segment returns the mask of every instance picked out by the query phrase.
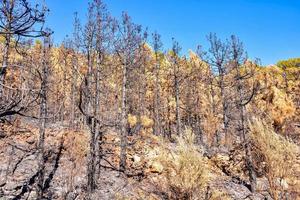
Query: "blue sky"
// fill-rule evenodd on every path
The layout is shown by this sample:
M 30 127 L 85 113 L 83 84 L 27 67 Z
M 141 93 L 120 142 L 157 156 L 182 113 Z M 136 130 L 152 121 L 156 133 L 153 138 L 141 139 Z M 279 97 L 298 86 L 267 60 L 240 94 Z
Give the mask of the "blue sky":
M 157 30 L 162 36 L 165 50 L 171 47 L 171 38 L 175 37 L 177 41 L 181 44 L 183 54 L 187 53 L 189 49 L 195 49 L 198 44 L 207 47 L 206 35 L 212 32 L 217 33 L 219 37 L 226 38 L 233 34 L 237 35 L 243 41 L 248 53 L 251 58 L 260 58 L 263 64 L 270 64 L 275 63 L 279 60 L 294 57 L 300 57 L 300 0 L 103 0 L 107 5 L 109 10 L 114 17 L 120 17 L 122 11 L 127 11 L 136 23 L 140 24 L 152 31 Z M 82 22 L 85 20 L 88 0 L 45 0 L 51 12 L 48 17 L 48 26 L 55 31 L 54 38 L 55 42 L 60 42 L 67 34 L 72 35 L 73 14 L 76 10 L 78 12 Z

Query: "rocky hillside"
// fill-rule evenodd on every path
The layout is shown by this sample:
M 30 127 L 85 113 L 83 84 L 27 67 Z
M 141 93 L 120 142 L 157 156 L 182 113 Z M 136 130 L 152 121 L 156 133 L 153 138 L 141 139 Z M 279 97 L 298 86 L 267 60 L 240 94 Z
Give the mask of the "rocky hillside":
M 178 138 L 172 143 L 168 142 L 162 138 L 145 134 L 129 138 L 128 161 L 128 169 L 125 174 L 118 171 L 119 139 L 118 134 L 112 131 L 104 137 L 103 155 L 98 175 L 98 187 L 92 198 L 97 199 L 271 199 L 269 182 L 261 169 L 256 169 L 262 173 L 257 182 L 259 188 L 257 193 L 251 193 L 247 174 L 245 172 L 244 154 L 241 147 L 237 146 L 230 151 L 213 149 L 208 150 L 203 146 L 194 145 L 194 136 L 188 130 L 183 136 Z M 85 199 L 86 183 L 86 160 L 88 144 L 88 135 L 83 131 L 68 130 L 57 123 L 48 127 L 46 133 L 46 155 L 45 159 L 46 165 L 44 191 L 46 199 Z M 17 127 L 6 125 L 1 127 L 7 131 L 1 136 L 0 143 L 0 192 L 1 199 L 35 199 L 36 180 L 38 172 L 37 157 L 38 128 L 31 124 L 19 123 Z M 286 182 L 277 181 L 279 185 L 286 189 L 292 187 Z M 295 199 L 299 198 L 296 190 L 288 199 Z M 300 160 L 298 159 L 296 168 L 300 170 Z

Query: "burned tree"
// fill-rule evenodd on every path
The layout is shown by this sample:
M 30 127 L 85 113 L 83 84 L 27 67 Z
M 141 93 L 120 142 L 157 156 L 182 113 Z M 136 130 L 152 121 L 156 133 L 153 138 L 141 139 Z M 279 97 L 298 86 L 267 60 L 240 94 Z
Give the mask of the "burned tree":
M 23 112 L 26 108 L 27 102 L 23 103 L 25 98 L 21 95 L 16 95 L 12 98 L 3 98 L 5 93 L 9 93 L 14 90 L 20 91 L 20 88 L 16 88 L 9 85 L 5 85 L 5 77 L 7 70 L 9 66 L 9 59 L 11 50 L 14 46 L 16 52 L 19 52 L 20 40 L 23 38 L 35 38 L 47 35 L 46 31 L 43 30 L 43 25 L 47 11 L 45 7 L 40 8 L 38 5 L 34 6 L 30 5 L 29 1 L 25 0 L 3 0 L 0 4 L 0 37 L 4 37 L 4 44 L 2 58 L 2 64 L 0 67 L 0 95 L 1 99 L 0 104 L 0 118 L 4 120 L 7 116 L 18 115 L 24 115 Z
M 129 114 L 133 116 L 137 119 L 136 122 L 129 127 L 128 134 L 132 136 L 140 133 L 141 129 L 145 128 L 143 122 L 143 118 L 146 114 L 146 101 L 147 79 L 147 71 L 146 69 L 151 59 L 151 51 L 147 44 L 148 33 L 147 28 L 141 35 L 140 42 L 135 52 L 133 67 L 131 67 L 128 78 L 129 85 L 128 88 L 128 110 Z
M 87 67 L 87 72 L 84 77 L 82 85 L 80 90 L 80 94 L 79 109 L 86 118 L 86 124 L 88 127 L 90 133 L 89 144 L 89 149 L 87 165 L 87 193 L 91 195 L 96 188 L 95 172 L 96 168 L 95 156 L 96 150 L 95 148 L 96 140 L 95 126 L 97 118 L 93 114 L 92 84 L 93 80 L 93 51 L 95 39 L 95 32 L 96 28 L 95 23 L 95 13 L 94 4 L 90 2 L 88 13 L 88 19 L 86 24 L 84 28 L 83 40 L 84 50 L 85 55 L 86 53 Z
M 72 41 L 72 57 L 71 59 L 72 71 L 71 90 L 71 110 L 70 123 L 70 127 L 74 126 L 78 127 L 78 121 L 75 122 L 76 118 L 77 110 L 76 99 L 78 95 L 78 88 L 77 83 L 79 80 L 79 74 L 80 76 L 79 67 L 79 60 L 78 56 L 80 52 L 81 42 L 81 28 L 80 21 L 78 17 L 78 13 L 75 13 L 74 16 L 74 24 L 73 22 L 74 29 Z
M 160 105 L 161 103 L 160 98 L 161 98 L 160 91 L 160 52 L 162 47 L 161 36 L 156 32 L 152 35 L 153 39 L 153 45 L 155 60 L 154 74 L 155 78 L 154 93 L 154 107 L 153 105 L 154 113 L 154 128 L 153 130 L 154 134 L 159 135 L 161 134 L 161 128 Z
M 180 47 L 178 42 L 173 38 L 173 43 L 172 50 L 170 58 L 172 67 L 173 69 L 173 74 L 172 74 L 174 81 L 173 86 L 173 90 L 175 98 L 176 108 L 175 112 L 176 116 L 176 134 L 179 135 L 181 134 L 181 124 L 180 105 L 180 80 L 180 70 L 179 72 L 180 66 L 180 59 L 179 54 L 181 50 L 181 47 Z
M 40 37 L 45 35 L 47 33 L 43 29 L 43 24 L 45 20 L 45 17 L 47 10 L 45 7 L 41 8 L 37 5 L 33 6 L 30 5 L 29 1 L 25 0 L 1 0 L 0 17 L 0 35 L 4 37 L 5 41 L 2 66 L 0 72 L 0 78 L 1 76 L 0 82 L 2 85 L 4 78 L 7 69 L 12 39 L 15 39 L 16 42 L 15 47 L 17 47 L 19 42 L 22 37 L 31 38 L 35 38 Z
M 254 74 L 253 66 L 255 67 L 256 65 L 252 63 L 247 63 L 247 57 L 245 54 L 244 48 L 242 43 L 236 36 L 232 36 L 229 42 L 230 58 L 229 66 L 233 70 L 234 74 L 234 84 L 236 92 L 235 98 L 236 106 L 238 113 L 237 119 L 238 123 L 237 131 L 238 131 L 240 139 L 243 145 L 245 152 L 245 158 L 246 166 L 248 171 L 251 188 L 251 192 L 255 192 L 256 186 L 256 172 L 254 167 L 252 158 L 251 153 L 251 148 L 248 135 L 247 134 L 247 127 L 248 117 L 246 109 L 246 105 L 252 100 L 256 92 L 257 88 L 255 82 L 252 83 L 252 87 L 247 84 L 247 80 L 253 78 Z
M 94 105 L 93 114 L 97 120 L 95 124 L 94 123 L 96 145 L 95 150 L 96 148 L 95 156 L 96 156 L 95 160 L 96 170 L 96 180 L 100 175 L 101 165 L 101 161 L 104 155 L 103 148 L 102 150 L 104 131 L 104 127 L 110 126 L 104 120 L 100 112 L 101 104 L 101 100 L 103 93 L 103 86 L 104 72 L 104 68 L 107 64 L 107 56 L 111 53 L 111 49 L 113 38 L 113 34 L 111 29 L 112 21 L 110 14 L 107 10 L 106 5 L 100 0 L 94 0 L 95 10 L 95 26 L 96 30 L 95 41 L 95 56 L 96 64 L 95 69 L 93 74 L 94 76 Z
M 104 126 L 102 119 L 101 121 L 100 109 L 101 81 L 102 79 L 101 74 L 103 66 L 105 63 L 106 55 L 108 55 L 107 51 L 109 48 L 111 36 L 112 36 L 110 23 L 111 21 L 110 17 L 103 2 L 99 0 L 95 0 L 89 4 L 88 20 L 86 25 L 85 25 L 83 42 L 87 63 L 87 72 L 84 77 L 80 90 L 79 98 L 79 109 L 86 119 L 86 125 L 88 126 L 90 134 L 89 145 L 89 150 L 87 168 L 87 193 L 92 194 L 97 186 L 97 176 L 96 178 L 97 169 L 100 169 L 100 165 L 102 154 L 102 146 L 103 130 L 101 130 Z
M 50 41 L 50 37 L 48 36 L 44 38 L 43 53 L 42 68 L 40 74 L 41 81 L 40 102 L 39 128 L 39 132 L 38 153 L 38 164 L 37 195 L 37 199 L 43 199 L 44 184 L 45 168 L 45 134 L 47 115 L 47 92 L 49 85 L 48 86 L 49 67 Z
M 121 172 L 125 172 L 126 168 L 126 161 L 127 137 L 129 128 L 127 118 L 128 118 L 129 108 L 128 95 L 129 95 L 128 91 L 130 88 L 129 76 L 131 72 L 135 65 L 136 59 L 136 52 L 140 46 L 142 41 L 141 30 L 141 26 L 132 23 L 131 19 L 127 13 L 123 13 L 121 23 L 117 25 L 118 29 L 118 33 L 116 35 L 115 48 L 116 54 L 119 60 L 122 70 L 122 74 L 121 107 L 121 114 L 120 118 L 121 126 L 121 138 L 120 149 L 121 147 L 119 169 Z
M 225 81 L 226 76 L 229 72 L 227 67 L 228 59 L 228 52 L 229 54 L 228 46 L 227 44 L 222 42 L 216 35 L 211 33 L 208 37 L 207 36 L 210 45 L 207 56 L 207 57 L 202 58 L 208 63 L 209 63 L 212 68 L 212 69 L 217 75 L 217 84 L 220 91 L 220 99 L 222 106 L 222 117 L 223 125 L 222 130 L 226 139 L 229 126 L 229 101 L 227 92 L 227 88 L 226 79 Z M 219 129 L 216 134 L 216 142 L 218 146 L 221 138 L 220 134 L 221 134 Z M 213 83 L 212 86 L 213 88 Z

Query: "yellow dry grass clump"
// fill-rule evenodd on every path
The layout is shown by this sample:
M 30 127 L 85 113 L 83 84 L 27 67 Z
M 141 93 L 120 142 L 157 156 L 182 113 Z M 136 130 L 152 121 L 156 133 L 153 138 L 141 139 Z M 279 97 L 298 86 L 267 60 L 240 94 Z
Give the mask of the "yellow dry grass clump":
M 132 128 L 138 124 L 140 122 L 143 127 L 146 128 L 150 128 L 152 127 L 154 123 L 152 119 L 145 115 L 142 115 L 139 120 L 139 117 L 135 115 L 129 114 L 128 117 L 128 123 L 131 128 Z
M 299 155 L 299 149 L 296 144 L 275 133 L 272 128 L 268 127 L 265 123 L 258 119 L 254 119 L 250 125 L 251 138 L 255 148 L 256 153 L 262 157 L 263 163 L 266 169 L 264 173 L 268 180 L 270 187 L 270 193 L 274 199 L 279 199 L 283 195 L 287 193 L 291 194 L 299 192 L 300 186 L 298 178 L 300 174 L 300 166 L 297 159 L 297 155 Z
M 147 128 L 151 128 L 152 127 L 154 123 L 153 120 L 148 117 L 149 116 L 144 115 L 142 116 L 141 117 L 141 123 L 143 127 Z
M 137 120 L 138 120 L 136 116 L 135 115 L 129 114 L 128 117 L 128 123 L 131 128 L 135 126 L 137 124 Z
M 195 137 L 191 130 L 187 130 L 181 137 L 177 137 L 177 144 L 174 150 L 170 150 L 162 147 L 160 150 L 160 154 L 157 158 L 157 161 L 163 166 L 162 172 L 156 181 L 159 189 L 163 190 L 162 192 L 168 195 L 169 199 L 198 199 L 205 196 L 205 192 L 207 188 L 209 181 L 210 176 L 209 169 L 207 165 L 206 161 L 194 144 Z

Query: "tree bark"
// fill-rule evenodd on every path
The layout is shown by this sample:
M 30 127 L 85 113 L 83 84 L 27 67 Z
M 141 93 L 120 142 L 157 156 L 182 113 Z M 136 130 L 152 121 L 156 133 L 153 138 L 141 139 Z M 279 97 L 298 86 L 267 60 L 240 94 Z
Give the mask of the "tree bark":
M 86 116 L 86 122 L 89 128 L 90 133 L 89 144 L 89 149 L 87 167 L 87 191 L 88 195 L 92 194 L 96 188 L 95 171 L 96 167 L 95 166 L 95 155 L 96 151 L 95 142 L 96 137 L 95 134 L 95 129 L 96 125 L 95 116 L 92 118 L 90 114 L 92 110 L 91 93 L 92 73 L 92 61 L 91 50 L 89 47 L 87 56 L 88 58 L 88 71 L 86 85 L 86 90 L 87 100 L 86 109 L 88 114 Z
M 42 76 L 41 91 L 40 96 L 41 100 L 40 107 L 40 112 L 39 133 L 38 154 L 38 170 L 37 191 L 37 198 L 38 200 L 43 199 L 44 182 L 45 170 L 45 139 L 46 120 L 47 116 L 47 98 L 48 70 L 49 60 L 48 53 L 50 45 L 50 38 L 46 37 L 44 43 L 43 57 Z
M 245 100 L 242 90 L 242 84 L 240 79 L 241 75 L 237 63 L 235 63 L 236 75 L 236 88 L 238 95 L 237 105 L 239 112 L 239 129 L 241 140 L 243 143 L 245 152 L 245 156 L 246 166 L 249 174 L 249 178 L 252 192 L 255 192 L 256 188 L 256 179 L 257 179 L 255 170 L 252 161 L 251 149 L 249 141 L 246 134 L 246 125 L 245 125 L 247 118 L 246 120 L 246 116 L 245 105 L 243 104 L 244 98 Z
M 176 109 L 176 131 L 177 135 L 180 135 L 181 133 L 181 122 L 180 109 L 179 105 L 180 97 L 179 88 L 179 84 L 178 75 L 176 74 L 174 75 L 175 81 L 174 79 L 175 83 L 174 85 L 175 89 L 175 93 Z M 178 71 L 177 69 L 175 73 L 178 73 Z
M 154 93 L 155 91 L 154 108 L 154 134 L 156 135 L 160 135 L 161 133 L 160 115 L 160 85 L 159 74 L 160 66 L 158 62 L 159 62 L 157 53 L 155 53 L 155 62 L 156 60 L 155 69 L 155 88 Z
M 11 36 L 8 34 L 5 38 L 6 40 L 4 48 L 3 56 L 3 60 L 2 67 L 0 70 L 0 96 L 3 97 L 3 88 L 4 90 L 3 84 L 5 84 L 5 77 L 8 65 L 9 59 L 9 52 Z
M 121 128 L 120 149 L 121 147 L 120 156 L 120 162 L 119 167 L 121 172 L 125 172 L 126 168 L 126 159 L 127 137 L 127 119 L 128 115 L 127 102 L 127 83 L 128 85 L 127 78 L 127 68 L 126 61 L 125 61 L 123 66 L 123 70 L 122 89 L 121 112 Z

